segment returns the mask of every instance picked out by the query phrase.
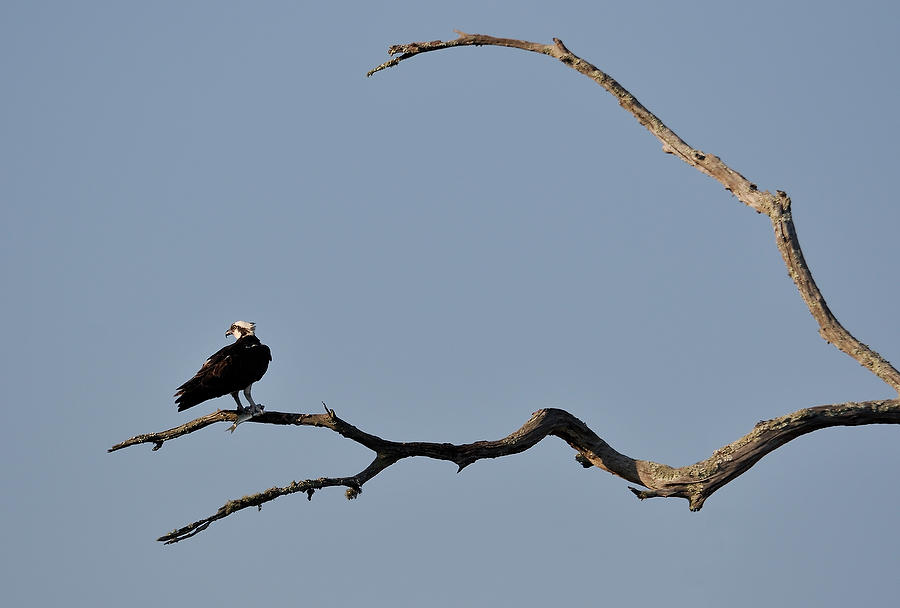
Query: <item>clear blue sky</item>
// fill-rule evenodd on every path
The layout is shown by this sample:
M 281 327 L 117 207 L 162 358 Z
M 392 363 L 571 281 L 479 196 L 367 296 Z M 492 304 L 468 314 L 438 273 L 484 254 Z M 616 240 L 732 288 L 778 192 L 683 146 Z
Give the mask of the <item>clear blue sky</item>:
M 320 411 L 322 399 L 363 430 L 391 439 L 463 442 L 504 437 L 542 406 L 564 407 L 626 454 L 679 466 L 696 462 L 766 419 L 816 404 L 891 397 L 888 386 L 821 340 L 774 247 L 770 225 L 712 181 L 660 151 L 660 145 L 595 84 L 551 59 L 502 48 L 458 49 L 423 56 L 366 80 L 392 43 L 453 37 L 452 29 L 545 41 L 557 35 L 575 52 L 613 75 L 690 144 L 719 156 L 762 188 L 787 190 L 809 264 L 835 313 L 861 340 L 900 364 L 900 209 L 897 198 L 900 19 L 894 3 L 675 2 L 7 2 L 0 4 L 0 196 L 3 202 L 3 368 L 6 418 L 2 443 L 2 593 L 5 605 L 281 605 L 414 606 L 590 604 L 700 606 L 887 604 L 900 594 L 897 517 L 900 428 L 876 427 L 825 430 L 789 443 L 691 513 L 683 500 L 636 501 L 621 479 L 576 465 L 571 448 L 553 438 L 520 456 L 477 463 L 458 475 L 448 462 L 406 460 L 380 475 L 351 503 L 337 490 L 285 498 L 225 519 L 188 542 L 164 548 L 155 537 L 213 512 L 228 499 L 303 478 L 356 474 L 368 464 L 370 452 L 327 431 L 244 425 L 233 436 L 214 426 L 152 452 L 145 446 L 107 455 L 107 447 L 132 435 L 176 426 L 192 417 L 177 413 L 170 395 L 224 341 L 223 332 L 236 318 L 255 321 L 275 360 L 253 395 L 273 411 Z M 190 411 L 198 415 L 232 404 L 223 398 Z

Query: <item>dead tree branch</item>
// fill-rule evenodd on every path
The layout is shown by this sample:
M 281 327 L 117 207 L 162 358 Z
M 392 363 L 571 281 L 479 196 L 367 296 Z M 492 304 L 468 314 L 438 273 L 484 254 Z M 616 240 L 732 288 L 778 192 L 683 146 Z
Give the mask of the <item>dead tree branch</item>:
M 579 419 L 564 410 L 549 408 L 536 411 L 523 426 L 502 439 L 458 445 L 446 443 L 389 441 L 363 431 L 341 419 L 332 410 L 327 414 L 305 414 L 269 412 L 250 421 L 262 423 L 325 427 L 374 451 L 376 456 L 365 469 L 353 476 L 302 480 L 229 501 L 213 514 L 162 536 L 159 540 L 169 545 L 189 538 L 206 529 L 211 523 L 248 507 L 258 507 L 279 497 L 301 492 L 311 498 L 316 490 L 329 487 L 346 487 L 348 499 L 360 495 L 364 484 L 388 467 L 405 458 L 423 457 L 454 462 L 460 471 L 478 460 L 501 457 L 519 453 L 529 449 L 548 436 L 560 437 L 577 452 L 576 459 L 587 468 L 594 466 L 648 489 L 628 488 L 640 499 L 656 497 L 679 497 L 688 500 L 690 510 L 698 511 L 710 495 L 749 469 L 765 455 L 799 436 L 827 427 L 878 424 L 900 424 L 900 399 L 826 405 L 804 409 L 775 419 L 760 422 L 746 435 L 714 452 L 709 458 L 691 465 L 677 468 L 647 460 L 634 459 L 615 450 Z M 144 443 L 153 443 L 155 451 L 165 441 L 191 433 L 218 421 L 233 422 L 239 414 L 234 410 L 222 410 L 169 430 L 137 436 L 112 447 L 109 451 Z
M 403 458 L 423 457 L 454 462 L 460 471 L 478 460 L 522 453 L 549 435 L 561 438 L 577 452 L 576 459 L 586 468 L 597 467 L 647 489 L 628 488 L 639 498 L 676 497 L 687 499 L 691 510 L 700 510 L 708 496 L 749 469 L 765 455 L 801 435 L 828 427 L 879 424 L 900 424 L 900 399 L 824 405 L 802 409 L 788 415 L 760 422 L 745 436 L 715 451 L 708 459 L 678 468 L 646 460 L 637 460 L 616 451 L 578 418 L 561 409 L 537 410 L 524 425 L 503 439 L 463 444 L 389 441 L 365 432 L 343 420 L 326 407 L 325 414 L 306 414 L 267 412 L 248 421 L 254 423 L 325 427 L 372 450 L 376 455 L 367 467 L 354 476 L 303 480 L 229 501 L 212 515 L 164 535 L 159 540 L 168 544 L 187 539 L 206 529 L 213 522 L 250 506 L 260 506 L 281 496 L 304 491 L 310 500 L 317 489 L 339 486 L 347 488 L 347 498 L 355 498 L 367 481 Z M 412 43 L 388 48 L 392 59 L 369 72 L 368 76 L 426 52 L 462 46 L 504 46 L 548 55 L 594 80 L 608 92 L 664 145 L 662 149 L 716 180 L 747 206 L 770 217 L 777 244 L 791 277 L 818 324 L 823 338 L 867 368 L 900 394 L 900 373 L 884 358 L 850 334 L 830 311 L 803 257 L 791 215 L 791 200 L 784 191 L 764 192 L 718 158 L 689 146 L 614 79 L 569 51 L 558 38 L 550 45 L 460 32 L 455 40 Z M 236 410 L 221 410 L 169 430 L 139 435 L 111 447 L 109 452 L 148 442 L 157 451 L 165 442 L 197 431 L 216 422 L 238 422 Z
M 871 371 L 900 394 L 900 372 L 879 354 L 849 333 L 832 313 L 816 284 L 804 258 L 791 215 L 791 200 L 784 191 L 776 190 L 776 194 L 761 190 L 742 175 L 729 167 L 718 157 L 692 148 L 614 79 L 593 65 L 570 52 L 559 38 L 554 38 L 554 44 L 542 44 L 519 40 L 458 32 L 458 38 L 448 41 L 422 42 L 390 46 L 388 54 L 395 57 L 370 71 L 369 75 L 396 65 L 402 61 L 426 52 L 463 46 L 503 46 L 539 53 L 555 58 L 593 80 L 617 98 L 621 106 L 628 111 L 652 134 L 663 144 L 663 151 L 677 156 L 691 166 L 718 181 L 743 203 L 770 218 L 775 232 L 777 246 L 782 255 L 791 277 L 820 328 L 819 333 L 827 341 Z

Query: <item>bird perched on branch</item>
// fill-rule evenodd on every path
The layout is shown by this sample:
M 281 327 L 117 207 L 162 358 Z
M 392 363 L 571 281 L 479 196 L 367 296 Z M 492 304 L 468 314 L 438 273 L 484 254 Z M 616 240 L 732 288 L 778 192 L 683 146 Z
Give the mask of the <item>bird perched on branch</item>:
M 178 411 L 182 411 L 213 398 L 231 394 L 237 404 L 238 413 L 247 419 L 263 412 L 263 406 L 254 402 L 251 393 L 251 386 L 264 375 L 272 358 L 270 349 L 255 336 L 255 322 L 237 321 L 231 325 L 225 336 L 233 335 L 236 339 L 234 343 L 226 346 L 210 356 L 194 376 L 178 388 L 175 394 Z M 239 397 L 242 390 L 249 404 L 248 411 L 244 408 Z

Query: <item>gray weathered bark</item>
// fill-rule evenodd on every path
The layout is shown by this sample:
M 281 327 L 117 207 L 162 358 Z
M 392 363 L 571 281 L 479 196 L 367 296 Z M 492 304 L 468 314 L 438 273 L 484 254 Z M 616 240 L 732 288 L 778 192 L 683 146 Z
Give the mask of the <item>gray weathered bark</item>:
M 214 514 L 160 537 L 167 544 L 184 540 L 206 529 L 211 523 L 244 508 L 261 505 L 281 496 L 304 491 L 310 499 L 318 488 L 345 486 L 348 499 L 358 496 L 364 484 L 386 468 L 404 458 L 419 456 L 455 462 L 460 470 L 481 459 L 501 457 L 525 451 L 550 434 L 565 440 L 577 453 L 575 458 L 586 468 L 597 467 L 647 489 L 628 488 L 640 499 L 655 497 L 678 497 L 687 499 L 691 510 L 699 510 L 709 496 L 750 468 L 765 455 L 801 435 L 827 427 L 878 424 L 900 424 L 900 399 L 829 404 L 801 409 L 785 416 L 760 422 L 746 435 L 719 449 L 704 461 L 678 468 L 650 461 L 631 458 L 613 449 L 583 422 L 563 409 L 541 409 L 521 427 L 503 439 L 461 445 L 421 442 L 392 442 L 367 433 L 346 422 L 326 407 L 325 414 L 267 412 L 249 421 L 254 423 L 325 427 L 372 450 L 376 456 L 364 470 L 353 476 L 304 480 L 227 502 Z M 900 373 L 890 363 L 847 331 L 830 311 L 804 259 L 791 215 L 791 200 L 784 191 L 765 192 L 716 157 L 689 146 L 615 80 L 591 64 L 571 53 L 559 39 L 547 44 L 458 32 L 458 38 L 448 41 L 434 41 L 391 46 L 388 52 L 393 58 L 369 72 L 369 76 L 422 53 L 462 46 L 504 46 L 549 55 L 593 80 L 617 98 L 620 104 L 662 142 L 664 152 L 676 155 L 691 166 L 718 181 L 741 202 L 770 218 L 775 234 L 776 245 L 799 292 L 818 324 L 823 338 L 840 349 L 900 393 Z M 216 422 L 236 422 L 237 411 L 221 410 L 169 430 L 136 436 L 110 448 L 110 452 L 141 443 L 152 443 L 157 451 L 164 442 L 196 431 Z

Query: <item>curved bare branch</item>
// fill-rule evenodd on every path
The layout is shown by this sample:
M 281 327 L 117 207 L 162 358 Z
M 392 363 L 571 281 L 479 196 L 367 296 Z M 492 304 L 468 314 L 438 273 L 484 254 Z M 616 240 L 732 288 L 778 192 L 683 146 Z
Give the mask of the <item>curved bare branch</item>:
M 826 405 L 803 409 L 788 415 L 758 423 L 749 433 L 716 451 L 706 459 L 688 466 L 675 467 L 646 460 L 634 459 L 615 450 L 582 421 L 564 410 L 552 408 L 537 410 L 524 425 L 503 439 L 458 445 L 446 443 L 389 441 L 362 431 L 338 417 L 331 409 L 328 414 L 306 414 L 271 412 L 253 419 L 257 423 L 308 425 L 328 428 L 376 452 L 374 459 L 364 470 L 354 476 L 302 480 L 229 501 L 212 514 L 158 538 L 167 545 L 187 539 L 204 530 L 213 522 L 249 507 L 258 507 L 279 497 L 301 492 L 311 498 L 316 490 L 331 487 L 347 487 L 347 498 L 356 498 L 361 492 L 364 484 L 388 467 L 405 458 L 422 457 L 455 462 L 459 471 L 480 460 L 513 455 L 529 449 L 548 436 L 558 436 L 577 451 L 576 459 L 585 467 L 597 467 L 647 489 L 628 488 L 640 499 L 655 497 L 679 497 L 688 500 L 690 509 L 696 511 L 701 509 L 706 499 L 719 489 L 748 470 L 765 455 L 799 436 L 827 427 L 878 424 L 900 424 L 900 399 Z M 191 433 L 210 425 L 211 417 L 226 423 L 236 417 L 237 411 L 218 411 L 174 429 L 138 436 L 116 445 L 114 449 L 144 443 L 160 445 L 164 441 Z
M 560 39 L 554 37 L 554 44 L 544 44 L 456 31 L 458 38 L 448 41 L 419 42 L 392 46 L 387 50 L 394 58 L 370 71 L 369 76 L 422 53 L 461 46 L 503 46 L 539 53 L 555 58 L 593 80 L 617 98 L 621 106 L 628 111 L 652 134 L 662 142 L 664 152 L 676 155 L 689 165 L 718 181 L 743 203 L 770 218 L 775 232 L 777 246 L 782 255 L 791 277 L 820 328 L 819 333 L 827 341 L 871 371 L 900 394 L 900 372 L 879 354 L 847 331 L 830 310 L 805 261 L 790 212 L 791 201 L 785 192 L 779 190 L 774 194 L 759 189 L 742 175 L 729 167 L 718 157 L 692 148 L 614 79 L 593 65 L 570 52 Z

